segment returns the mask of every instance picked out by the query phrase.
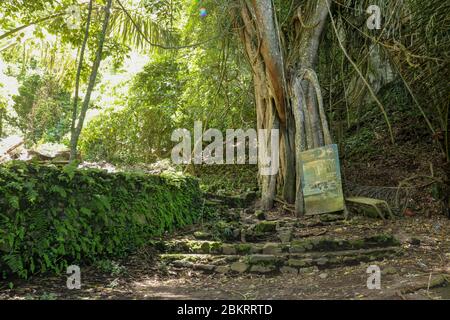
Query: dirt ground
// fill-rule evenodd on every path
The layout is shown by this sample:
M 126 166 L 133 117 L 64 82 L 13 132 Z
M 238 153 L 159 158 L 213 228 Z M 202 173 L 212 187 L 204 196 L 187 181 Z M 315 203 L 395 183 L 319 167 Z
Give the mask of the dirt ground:
M 210 274 L 184 269 L 162 268 L 151 249 L 145 249 L 123 261 L 119 261 L 121 273 L 102 272 L 93 267 L 81 267 L 82 287 L 78 290 L 69 290 L 66 286 L 67 276 L 39 276 L 26 281 L 18 280 L 14 282 L 14 286 L 11 290 L 7 281 L 0 282 L 0 299 L 243 299 L 247 300 L 258 299 L 406 299 L 450 299 L 450 286 L 446 286 L 450 277 L 450 220 L 439 215 L 432 218 L 416 217 L 407 217 L 385 222 L 368 218 L 359 218 L 337 225 L 311 227 L 308 232 L 327 235 L 333 237 L 352 237 L 373 232 L 391 232 L 401 241 L 404 254 L 395 259 L 309 272 L 296 275 L 281 274 L 272 276 L 248 274 L 240 275 L 226 275 Z M 381 290 L 368 290 L 367 285 L 367 267 L 371 264 L 377 264 L 381 269 Z

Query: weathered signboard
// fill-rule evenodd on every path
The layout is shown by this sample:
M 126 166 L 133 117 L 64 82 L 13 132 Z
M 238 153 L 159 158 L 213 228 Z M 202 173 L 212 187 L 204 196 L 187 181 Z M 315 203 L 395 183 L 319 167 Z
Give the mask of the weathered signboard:
M 337 145 L 330 145 L 319 148 L 313 149 L 301 153 L 302 169 L 302 185 L 305 204 L 305 210 L 307 215 L 311 215 L 339 211 L 344 209 L 344 202 L 341 179 L 339 159 Z

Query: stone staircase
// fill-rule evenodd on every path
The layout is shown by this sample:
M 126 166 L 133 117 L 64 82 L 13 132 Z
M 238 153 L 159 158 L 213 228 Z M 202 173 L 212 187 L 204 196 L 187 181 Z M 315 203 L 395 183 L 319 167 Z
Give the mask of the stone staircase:
M 161 263 L 171 267 L 174 271 L 187 269 L 191 269 L 207 273 L 234 274 L 250 273 L 257 274 L 277 274 L 282 273 L 297 274 L 350 265 L 356 265 L 363 262 L 381 261 L 386 258 L 391 258 L 401 254 L 400 244 L 392 235 L 384 234 L 377 234 L 339 238 L 332 236 L 317 236 L 310 231 L 318 228 L 330 226 L 334 227 L 344 223 L 342 215 L 324 215 L 300 220 L 287 216 L 279 216 L 262 213 L 256 209 L 228 209 L 220 218 L 189 232 L 174 238 L 154 242 L 153 246 L 158 251 Z M 223 234 L 217 235 L 217 229 L 224 230 Z

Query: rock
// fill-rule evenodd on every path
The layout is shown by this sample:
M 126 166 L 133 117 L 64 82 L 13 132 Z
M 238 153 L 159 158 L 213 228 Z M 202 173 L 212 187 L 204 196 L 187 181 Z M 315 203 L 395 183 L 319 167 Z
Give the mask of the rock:
M 194 264 L 191 262 L 183 260 L 177 260 L 172 262 L 172 265 L 179 268 L 192 268 Z
M 382 274 L 389 275 L 398 273 L 397 272 L 397 270 L 393 267 L 386 267 L 388 268 L 384 268 L 382 271 Z
M 223 244 L 222 249 L 222 253 L 225 255 L 235 255 L 236 253 L 236 249 L 233 245 L 227 244 Z
M 256 210 L 255 213 L 256 218 L 259 220 L 265 220 L 266 218 L 265 213 L 261 210 Z
M 275 267 L 273 266 L 266 266 L 258 265 L 255 265 L 251 266 L 250 272 L 255 273 L 269 273 L 275 271 Z
M 228 255 L 226 256 L 225 257 L 225 261 L 228 262 L 234 262 L 239 260 L 240 258 L 240 256 L 236 255 Z
M 222 266 L 217 266 L 215 270 L 218 273 L 224 274 L 229 272 L 230 270 L 230 266 L 226 265 Z
M 276 230 L 277 223 L 273 221 L 263 221 L 255 225 L 254 231 L 257 233 L 266 233 L 275 232 Z
M 351 264 L 358 260 L 358 257 L 352 256 L 346 256 L 342 258 L 342 262 L 345 264 Z
M 328 274 L 326 273 L 323 273 L 319 274 L 319 277 L 322 279 L 326 279 L 328 276 Z
M 206 240 L 211 238 L 211 235 L 208 233 L 201 231 L 195 231 L 197 232 L 193 232 L 195 233 L 193 234 L 196 239 L 202 240 Z
M 211 253 L 210 252 L 210 243 L 206 242 L 205 242 L 201 244 L 201 252 L 205 254 Z
M 250 264 L 275 264 L 278 260 L 278 258 L 274 255 L 255 254 L 253 255 L 248 256 L 248 260 Z
M 210 253 L 218 254 L 222 253 L 222 243 L 220 242 L 213 242 L 211 243 L 210 244 Z
M 309 258 L 305 258 L 307 259 L 289 259 L 287 264 L 291 267 L 299 267 L 301 268 L 310 266 L 312 264 L 313 260 Z
M 286 266 L 282 266 L 284 267 L 280 268 L 280 272 L 284 274 L 288 274 L 297 275 L 299 272 L 300 271 L 296 268 Z
M 245 272 L 249 269 L 249 265 L 245 263 L 241 262 L 234 262 L 230 267 L 231 270 L 239 273 L 243 273 Z
M 428 266 L 424 263 L 422 261 L 418 261 L 417 264 L 419 266 L 423 269 L 426 270 L 424 269 L 428 269 Z
M 235 249 L 238 254 L 246 254 L 250 253 L 252 249 L 252 245 L 243 243 L 245 244 L 239 244 L 235 245 Z
M 213 272 L 216 267 L 217 266 L 205 264 L 194 264 L 194 270 L 198 270 L 210 272 Z
M 48 160 L 52 159 L 59 160 L 68 160 L 70 155 L 70 151 L 64 144 L 49 143 L 39 145 L 28 152 L 33 158 L 37 158 L 39 160 Z
M 202 253 L 206 254 L 210 253 L 210 247 L 211 243 L 206 241 L 198 241 L 195 240 L 191 241 L 183 242 L 183 241 L 175 243 L 173 247 L 177 250 L 181 252 L 182 251 L 188 251 L 194 253 Z
M 292 253 L 302 253 L 306 251 L 312 250 L 314 248 L 314 244 L 318 241 L 317 240 L 313 241 L 306 240 L 300 241 L 296 240 L 298 241 L 292 241 L 291 246 L 289 251 Z
M 291 246 L 289 250 L 290 253 L 302 253 L 306 251 L 306 249 L 301 245 L 291 245 Z
M 282 253 L 282 250 L 280 246 L 276 243 L 266 243 L 263 248 L 262 252 L 266 255 L 277 255 Z
M 261 245 L 257 244 L 253 244 L 252 246 L 251 244 L 251 248 L 250 253 L 253 254 L 261 254 L 262 252 L 263 247 Z
M 318 259 L 317 258 L 316 263 L 321 266 L 322 266 L 327 264 L 329 260 L 329 259 L 325 257 L 322 257 Z
M 380 234 L 373 236 L 364 238 L 363 241 L 363 246 L 360 248 L 368 248 L 376 246 L 379 247 L 399 246 L 400 244 L 399 240 L 392 235 L 390 234 Z
M 278 231 L 278 237 L 282 243 L 289 243 L 292 239 L 292 230 L 290 229 L 283 229 Z

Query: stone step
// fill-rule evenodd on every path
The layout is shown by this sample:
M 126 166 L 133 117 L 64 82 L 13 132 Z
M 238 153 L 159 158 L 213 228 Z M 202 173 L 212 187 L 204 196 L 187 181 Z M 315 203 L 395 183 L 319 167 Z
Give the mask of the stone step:
M 363 238 L 350 240 L 340 239 L 332 239 L 323 237 L 314 239 L 300 239 L 285 243 L 278 242 L 260 243 L 249 242 L 247 243 L 225 243 L 216 241 L 196 240 L 182 240 L 162 241 L 154 242 L 155 248 L 161 252 L 166 253 L 206 254 L 231 255 L 268 254 L 280 255 L 286 253 L 324 252 L 333 251 L 354 250 L 397 246 L 401 243 L 391 235 L 381 234 Z
M 265 220 L 259 221 L 258 217 L 253 214 L 247 214 L 243 212 L 228 212 L 220 220 L 213 223 L 207 223 L 203 229 L 193 234 L 194 237 L 199 240 L 208 240 L 235 241 L 244 240 L 247 242 L 272 241 L 278 241 L 287 242 L 291 241 L 293 233 L 301 229 L 306 229 L 333 224 L 343 223 L 343 219 L 340 215 L 337 217 L 324 215 L 319 218 L 315 217 L 306 221 L 301 222 L 293 218 L 286 218 L 270 220 Z
M 209 202 L 216 203 L 220 203 L 224 204 L 228 207 L 233 208 L 243 208 L 248 207 L 256 200 L 257 196 L 257 191 L 248 191 L 241 195 L 235 196 L 231 196 L 221 195 L 210 193 L 205 193 L 205 197 Z
M 264 274 L 269 273 L 289 272 L 294 274 L 315 268 L 320 269 L 334 268 L 341 266 L 357 264 L 361 262 L 378 261 L 396 256 L 402 254 L 401 247 L 390 247 L 352 250 L 325 252 L 297 253 L 283 253 L 278 255 L 268 254 L 251 254 L 243 256 L 237 255 L 192 254 L 162 254 L 160 257 L 162 261 L 177 268 L 190 268 L 201 271 L 223 273 L 242 273 L 247 272 Z

